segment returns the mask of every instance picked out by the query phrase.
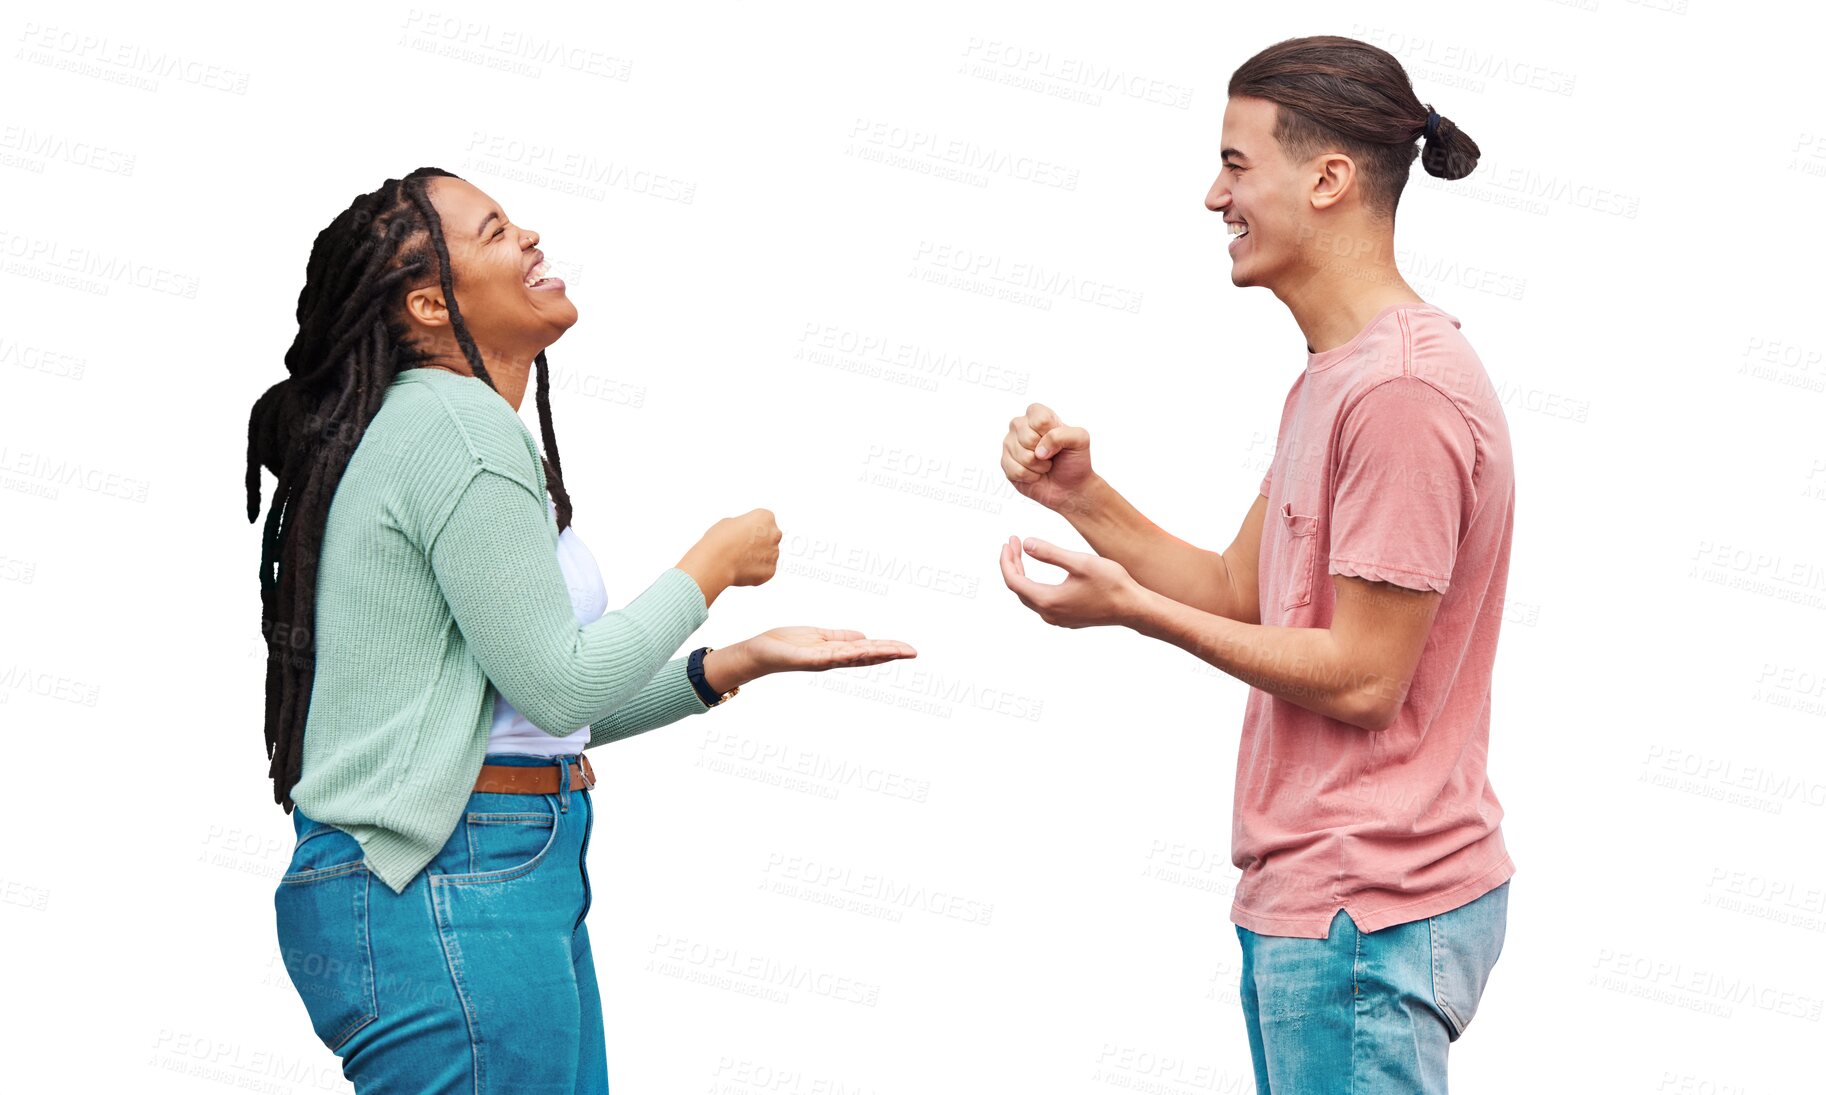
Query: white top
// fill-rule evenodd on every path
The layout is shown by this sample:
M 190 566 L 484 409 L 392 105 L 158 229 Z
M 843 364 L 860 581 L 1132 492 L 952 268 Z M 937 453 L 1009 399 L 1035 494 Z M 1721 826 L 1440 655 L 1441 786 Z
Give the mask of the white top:
M 590 727 L 586 724 L 564 737 L 555 737 L 529 722 L 497 689 L 487 752 L 526 753 L 547 756 L 582 753 L 588 744 Z M 606 610 L 607 595 L 600 570 L 594 558 L 572 526 L 561 531 L 557 540 L 556 557 L 570 593 L 574 613 L 580 626 L 600 618 Z M 556 503 L 548 498 L 548 508 L 556 520 Z

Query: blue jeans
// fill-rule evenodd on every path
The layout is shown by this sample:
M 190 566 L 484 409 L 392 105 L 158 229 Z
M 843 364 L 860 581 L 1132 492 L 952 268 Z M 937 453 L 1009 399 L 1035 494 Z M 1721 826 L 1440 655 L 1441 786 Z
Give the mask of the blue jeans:
M 1261 935 L 1236 926 L 1242 950 L 1241 993 L 1258 1095 L 1443 1095 L 1447 1090 L 1446 1068 L 1448 1044 L 1458 1039 L 1471 1021 L 1505 938 L 1508 881 L 1475 900 L 1445 913 L 1367 933 L 1360 932 L 1343 908 L 1334 915 L 1326 940 Z
M 585 918 L 591 899 L 585 859 L 593 818 L 590 793 L 566 787 L 553 794 L 472 793 L 462 819 L 431 863 L 398 895 L 362 865 L 362 847 L 346 832 L 293 810 L 298 843 L 274 896 L 280 951 L 317 1036 L 342 1059 L 342 1071 L 359 1092 L 387 1092 L 542 1095 L 606 1095 L 608 1090 L 603 1020 Z M 556 766 L 559 759 L 527 754 L 490 753 L 486 764 Z

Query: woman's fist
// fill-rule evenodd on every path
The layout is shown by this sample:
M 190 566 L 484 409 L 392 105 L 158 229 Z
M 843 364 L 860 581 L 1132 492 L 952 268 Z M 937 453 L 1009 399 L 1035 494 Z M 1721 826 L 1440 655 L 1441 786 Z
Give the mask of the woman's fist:
M 783 536 L 772 511 L 764 508 L 758 508 L 741 515 L 720 520 L 707 531 L 702 542 L 710 547 L 724 561 L 731 586 L 749 586 L 763 584 L 774 576 L 779 556 L 779 544 Z

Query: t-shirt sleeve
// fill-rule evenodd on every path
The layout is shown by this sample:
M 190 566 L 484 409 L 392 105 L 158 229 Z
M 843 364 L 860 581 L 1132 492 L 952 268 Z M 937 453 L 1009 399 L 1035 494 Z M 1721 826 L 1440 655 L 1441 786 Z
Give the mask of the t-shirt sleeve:
M 580 627 L 549 536 L 550 515 L 544 501 L 516 479 L 482 467 L 466 483 L 427 548 L 429 562 L 465 644 L 496 689 L 538 728 L 558 737 L 603 719 L 638 695 L 708 615 L 704 597 L 692 576 L 677 567 L 669 568 L 629 604 Z
M 1455 403 L 1435 386 L 1417 377 L 1405 376 L 1379 383 L 1346 410 L 1334 461 L 1329 573 L 1387 582 L 1415 590 L 1448 591 L 1458 547 L 1475 501 L 1476 444 L 1470 427 Z
M 1266 496 L 1270 494 L 1270 481 L 1271 475 L 1265 474 L 1258 491 L 1260 495 Z

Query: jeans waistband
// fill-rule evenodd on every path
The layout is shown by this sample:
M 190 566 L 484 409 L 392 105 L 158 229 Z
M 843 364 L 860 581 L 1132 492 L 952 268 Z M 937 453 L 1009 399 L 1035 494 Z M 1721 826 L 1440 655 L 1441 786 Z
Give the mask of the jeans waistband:
M 552 765 L 564 763 L 574 766 L 581 762 L 582 753 L 549 755 L 501 752 L 486 754 L 482 764 L 533 767 Z M 324 823 L 312 819 L 294 804 L 293 814 L 294 832 L 300 837 L 308 828 L 321 827 Z M 568 812 L 570 791 L 566 782 L 560 779 L 560 804 L 562 812 Z M 489 799 L 526 797 L 541 798 L 545 796 L 534 794 L 524 796 L 489 793 Z
M 559 768 L 560 774 L 557 793 L 561 812 L 569 812 L 571 790 L 567 779 L 562 774 L 582 765 L 582 753 L 549 754 L 535 754 L 504 752 L 491 752 L 484 755 L 483 764 L 522 767 L 554 766 Z M 519 795 L 491 792 L 487 795 L 490 799 L 524 797 Z

